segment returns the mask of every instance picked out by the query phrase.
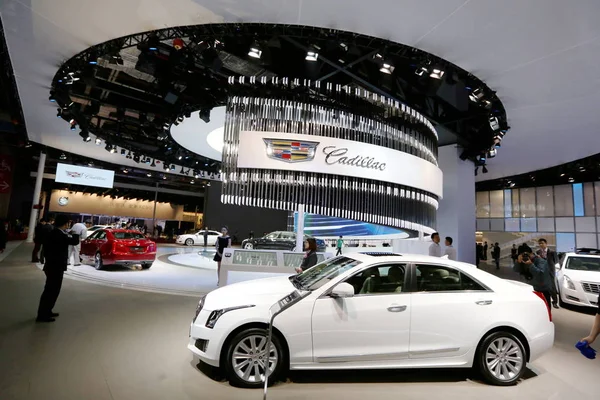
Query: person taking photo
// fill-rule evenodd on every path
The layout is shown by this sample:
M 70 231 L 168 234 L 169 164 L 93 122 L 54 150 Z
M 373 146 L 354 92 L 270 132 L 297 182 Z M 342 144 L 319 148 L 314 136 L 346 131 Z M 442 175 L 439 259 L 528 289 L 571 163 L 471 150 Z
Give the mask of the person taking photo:
M 535 291 L 542 293 L 547 303 L 547 306 L 550 311 L 551 307 L 551 293 L 554 287 L 553 280 L 553 274 L 546 259 L 542 258 L 531 252 L 524 252 L 519 255 L 517 261 L 517 266 L 521 274 L 525 275 L 528 273 L 531 277 L 528 283 L 532 285 Z

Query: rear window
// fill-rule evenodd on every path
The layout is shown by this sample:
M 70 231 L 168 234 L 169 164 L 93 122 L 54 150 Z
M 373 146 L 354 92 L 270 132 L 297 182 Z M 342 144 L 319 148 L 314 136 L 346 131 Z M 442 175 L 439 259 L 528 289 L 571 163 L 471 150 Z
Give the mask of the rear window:
M 117 239 L 145 239 L 145 237 L 143 234 L 135 232 L 113 232 L 113 236 Z
M 566 268 L 567 269 L 585 271 L 591 271 L 600 272 L 600 257 L 569 257 L 567 261 Z

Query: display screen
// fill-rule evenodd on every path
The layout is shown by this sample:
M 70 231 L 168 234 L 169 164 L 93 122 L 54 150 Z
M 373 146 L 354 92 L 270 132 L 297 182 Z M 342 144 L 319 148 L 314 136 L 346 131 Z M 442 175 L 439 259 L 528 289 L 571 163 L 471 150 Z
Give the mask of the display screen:
M 364 237 L 365 236 L 394 235 L 404 235 L 408 236 L 404 231 L 397 229 L 379 225 L 372 224 L 364 222 L 340 218 L 307 213 L 305 214 L 304 229 L 305 234 L 311 236 L 321 238 L 321 237 L 354 236 Z M 297 213 L 294 213 L 294 231 L 297 231 Z
M 277 266 L 277 252 L 259 251 L 261 252 L 256 251 L 234 250 L 233 265 L 249 265 L 272 266 Z

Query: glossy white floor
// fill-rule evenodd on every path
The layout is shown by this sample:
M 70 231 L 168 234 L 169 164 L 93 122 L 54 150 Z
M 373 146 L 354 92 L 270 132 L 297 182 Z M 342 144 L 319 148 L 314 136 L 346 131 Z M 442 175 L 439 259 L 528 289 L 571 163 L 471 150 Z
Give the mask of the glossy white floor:
M 139 270 L 117 266 L 107 266 L 102 270 L 95 270 L 91 265 L 69 266 L 66 276 L 67 278 L 107 286 L 158 293 L 184 295 L 197 297 L 217 287 L 217 264 L 213 260 L 215 252 L 213 248 L 174 246 L 176 245 L 159 245 L 157 259 L 149 270 Z M 231 272 L 228 278 L 228 284 L 246 280 L 274 276 L 270 274 L 265 274 L 241 272 Z
M 38 299 L 44 283 L 43 274 L 29 262 L 31 247 L 23 244 L 0 263 L 0 400 L 55 400 L 198 399 L 261 399 L 263 392 L 234 389 L 225 382 L 212 380 L 196 368 L 186 347 L 189 324 L 197 303 L 197 298 L 129 290 L 66 279 L 56 309 L 62 314 L 54 324 L 34 324 Z M 443 370 L 427 371 L 314 372 L 293 374 L 290 381 L 269 389 L 269 398 L 285 400 L 314 399 L 438 399 L 566 399 L 570 400 L 597 399 L 600 388 L 600 360 L 590 361 L 583 358 L 573 347 L 574 342 L 588 332 L 593 317 L 579 311 L 562 309 L 555 311 L 556 341 L 554 349 L 530 367 L 534 372 L 516 387 L 504 388 L 492 387 L 470 380 L 467 373 Z

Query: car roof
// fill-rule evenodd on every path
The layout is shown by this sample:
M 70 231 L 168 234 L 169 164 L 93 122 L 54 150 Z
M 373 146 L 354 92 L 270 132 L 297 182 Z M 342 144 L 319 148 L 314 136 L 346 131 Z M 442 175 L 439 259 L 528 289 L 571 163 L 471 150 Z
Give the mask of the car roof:
M 104 228 L 104 229 L 114 233 L 122 233 L 120 232 L 129 233 L 135 233 L 142 234 L 142 233 L 136 230 L 127 229 L 115 228 Z

